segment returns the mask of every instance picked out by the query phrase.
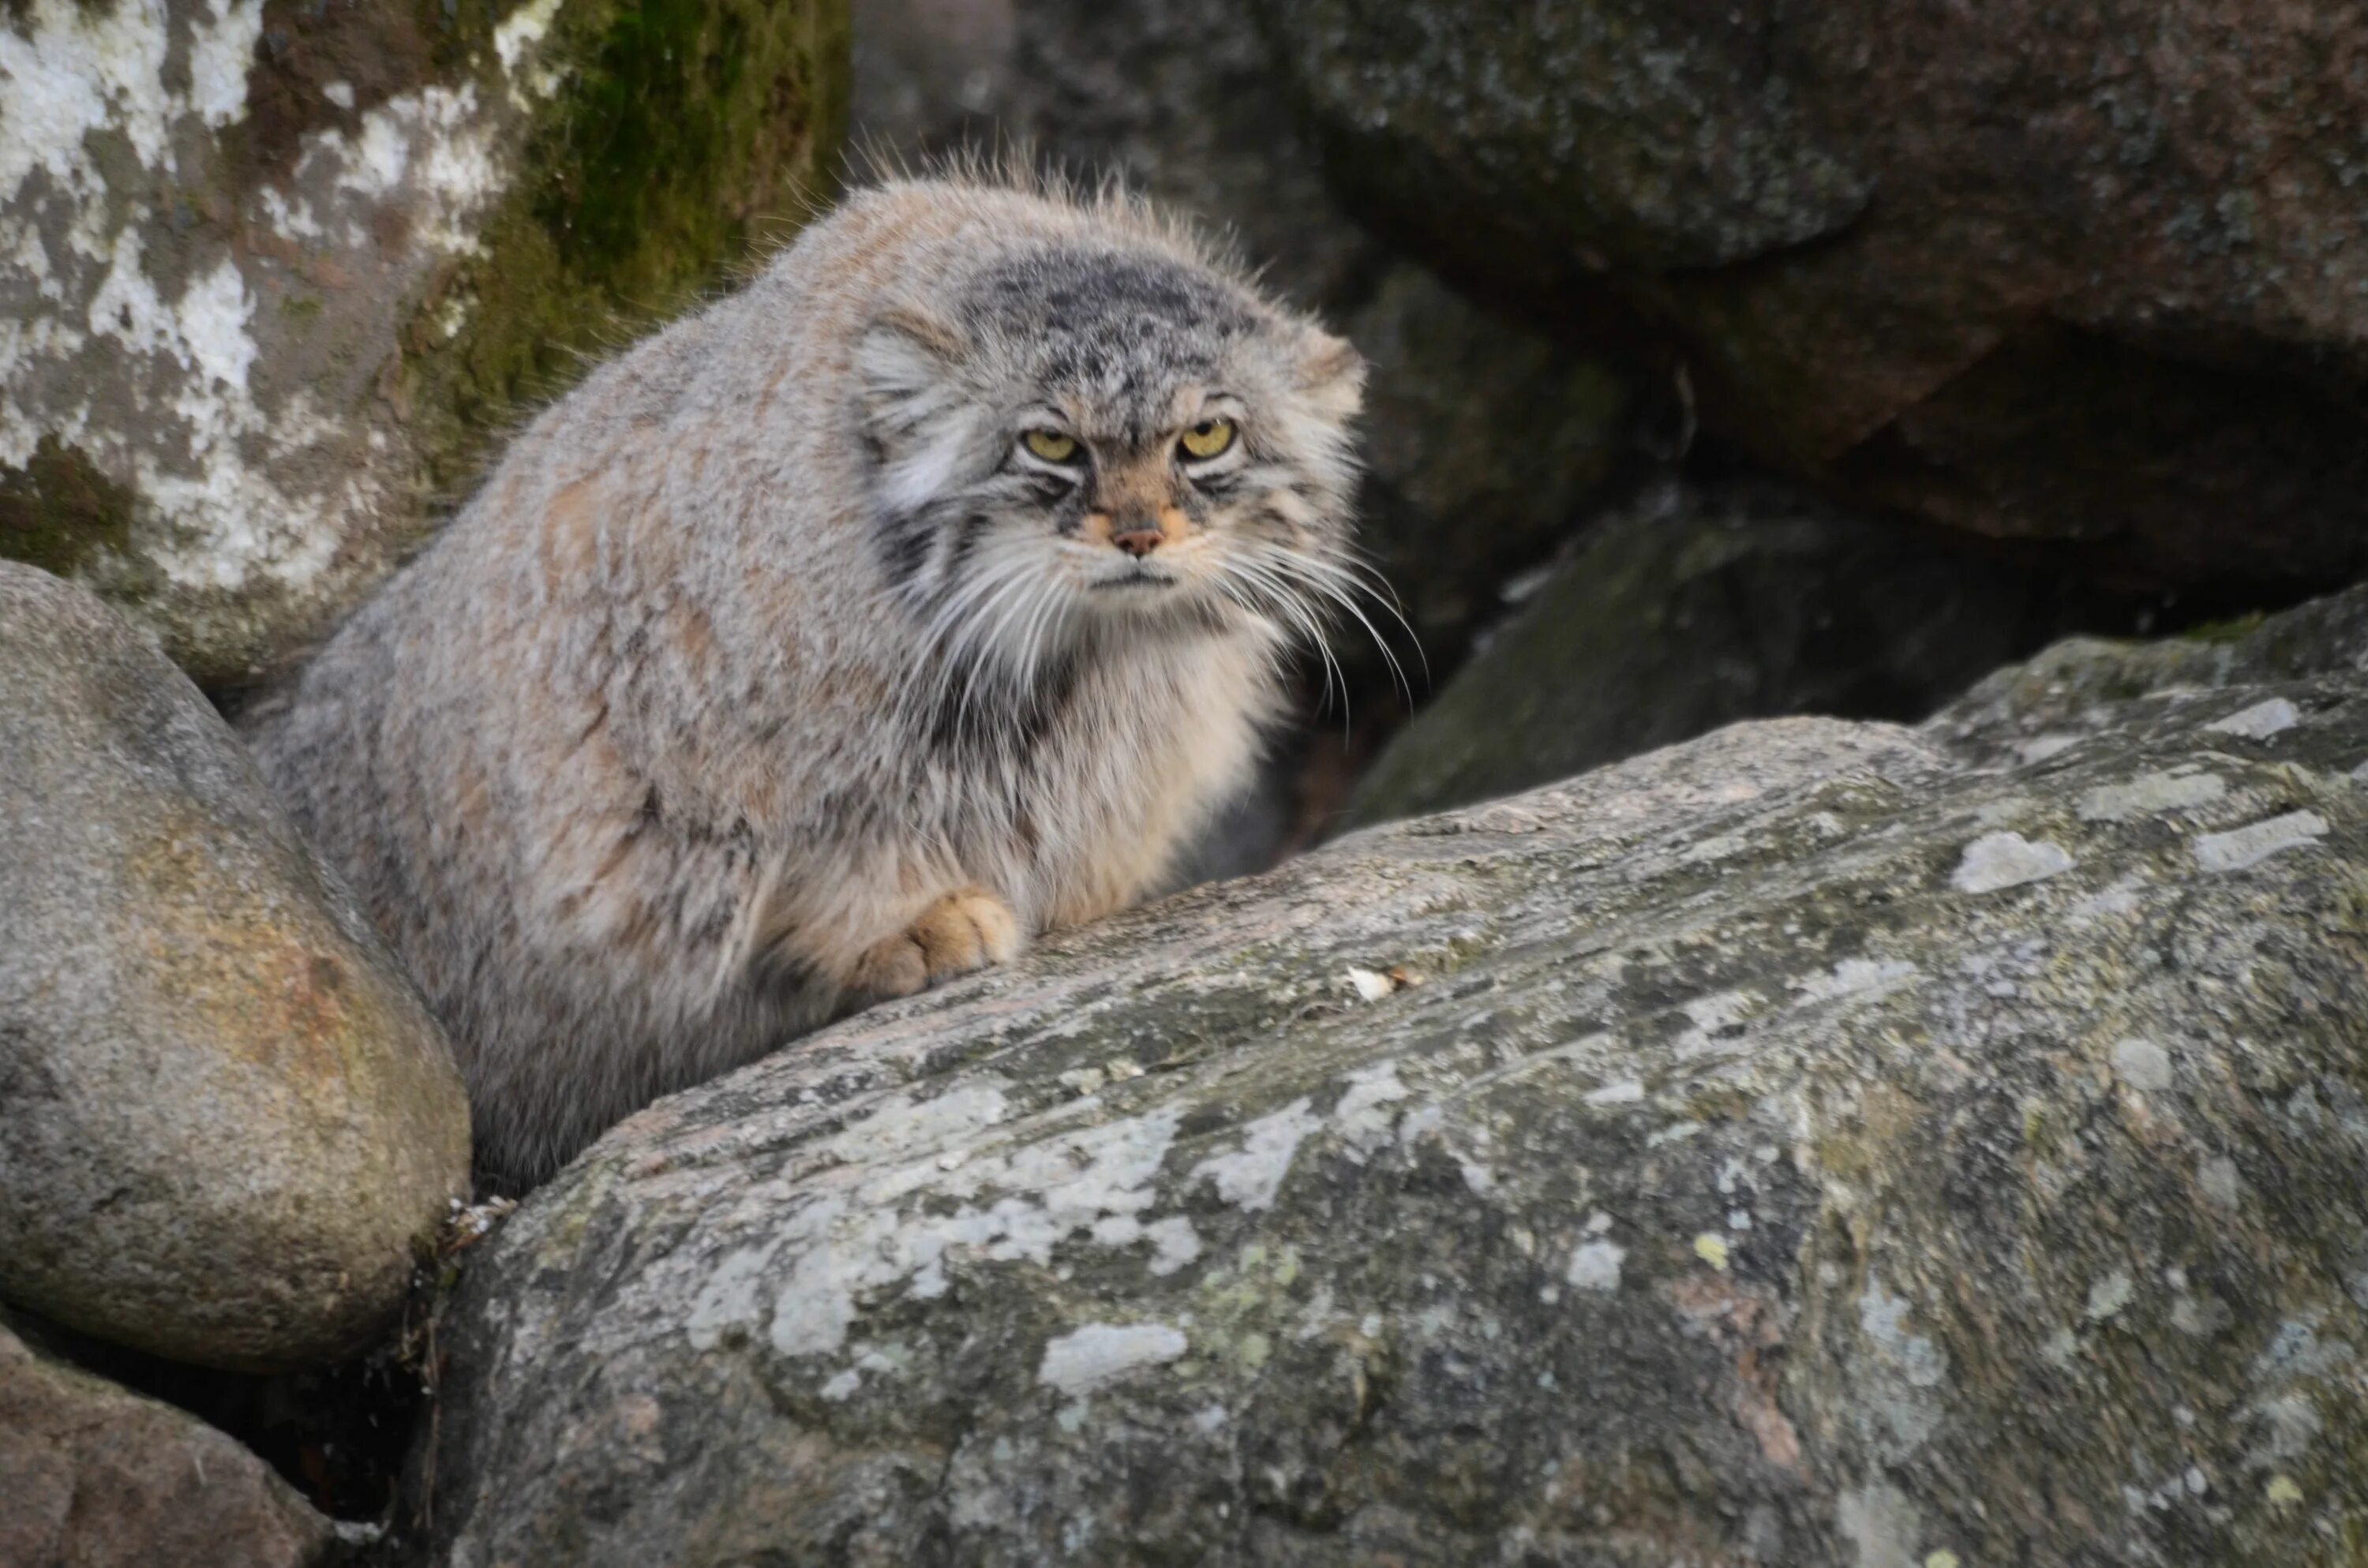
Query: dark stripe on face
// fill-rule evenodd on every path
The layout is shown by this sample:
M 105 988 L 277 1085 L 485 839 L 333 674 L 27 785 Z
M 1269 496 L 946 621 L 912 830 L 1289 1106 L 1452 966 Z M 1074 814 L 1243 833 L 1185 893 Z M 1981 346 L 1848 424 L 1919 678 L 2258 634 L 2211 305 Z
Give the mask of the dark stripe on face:
M 910 585 L 927 562 L 934 531 L 923 517 L 907 516 L 881 519 L 880 539 L 884 564 L 891 583 L 900 588 Z

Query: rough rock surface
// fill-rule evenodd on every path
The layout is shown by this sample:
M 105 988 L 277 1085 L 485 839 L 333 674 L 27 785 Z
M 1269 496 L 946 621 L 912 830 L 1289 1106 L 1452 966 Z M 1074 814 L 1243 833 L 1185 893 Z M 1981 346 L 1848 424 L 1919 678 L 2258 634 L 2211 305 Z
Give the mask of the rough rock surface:
M 388 0 L 17 0 L 0 17 L 0 553 L 83 579 L 135 609 L 199 679 L 235 682 L 287 656 L 370 584 L 427 526 L 427 502 L 468 483 L 485 441 L 629 323 L 670 312 L 790 220 L 833 168 L 845 90 L 845 0 L 455 0 L 438 6 Z
M 1122 172 L 1135 187 L 1235 237 L 1271 286 L 1350 336 L 1372 365 L 1363 431 L 1370 479 L 1362 501 L 1364 540 L 1397 591 L 1429 657 L 1444 671 L 1459 660 L 1473 629 L 1495 612 L 1499 584 L 1553 551 L 1623 449 L 1631 397 L 1613 369 L 1474 304 L 1356 225 L 1328 191 L 1245 0 L 856 0 L 853 121 L 858 143 L 905 158 L 1022 142 L 1039 157 L 1083 172 Z M 1342 639 L 1340 651 L 1360 687 L 1386 682 L 1385 664 L 1360 634 Z
M 431 1240 L 450 1199 L 468 1191 L 466 1102 L 444 1038 L 350 896 L 305 849 L 235 738 L 189 682 L 89 593 L 28 567 L 0 562 L 0 1296 L 75 1329 L 172 1358 L 249 1370 L 314 1363 L 359 1349 L 394 1315 L 409 1285 L 416 1244 Z
M 13 1568 L 312 1568 L 333 1560 L 334 1528 L 256 1458 L 229 1437 L 174 1408 L 37 1355 L 0 1320 L 0 1562 Z
M 1743 719 L 1807 713 L 1897 720 L 1920 719 L 2009 660 L 2123 608 L 2101 595 L 2067 593 L 2057 575 L 1996 560 L 1956 540 L 1839 511 L 1788 487 L 1760 482 L 1699 486 L 1659 481 L 1599 520 L 1431 702 L 1395 736 L 1357 785 L 1345 825 L 1358 825 L 1460 805 L 1549 782 Z
M 1707 423 L 1782 466 L 1958 527 L 2064 541 L 2082 562 L 2167 579 L 2336 585 L 2368 566 L 2368 423 L 2355 392 L 2368 368 L 2368 185 L 2358 128 L 2368 116 L 2368 11 L 2347 0 L 2121 0 L 2067 9 L 2037 3 L 1667 6 L 1656 0 L 1254 0 L 1320 130 L 1330 170 L 1363 210 L 1417 240 L 1437 263 L 1560 322 L 1608 290 L 1669 327 L 1687 357 Z
M 2357 677 L 2275 678 L 2138 710 L 2032 766 L 1986 771 L 1902 729 L 1807 719 L 1749 723 L 1494 805 L 1359 834 L 1261 878 L 1212 887 L 1049 941 L 1019 965 L 871 1013 L 632 1119 L 526 1205 L 472 1259 L 455 1303 L 437 1442 L 425 1458 L 438 1562 L 487 1564 L 1520 1563 L 1775 1565 L 2353 1563 L 2368 1539 L 2368 696 Z M 2236 722 L 2283 700 L 2293 724 Z

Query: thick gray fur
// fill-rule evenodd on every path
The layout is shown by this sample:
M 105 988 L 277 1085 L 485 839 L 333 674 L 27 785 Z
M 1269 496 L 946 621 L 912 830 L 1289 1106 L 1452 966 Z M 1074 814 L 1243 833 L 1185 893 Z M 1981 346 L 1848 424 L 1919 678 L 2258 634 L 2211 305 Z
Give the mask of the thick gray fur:
M 251 731 L 262 765 L 320 849 L 344 870 L 452 1034 L 472 1096 L 480 1169 L 496 1187 L 529 1187 L 632 1109 L 762 1053 L 848 1008 L 1012 955 L 1030 932 L 1093 918 L 1156 889 L 1179 847 L 1245 780 L 1281 699 L 1282 661 L 1356 591 L 1347 518 L 1361 366 L 1355 355 L 1134 201 L 986 179 L 896 180 L 851 197 L 739 290 L 604 365 L 529 426 L 438 542 L 361 609 Z M 1223 417 L 1238 432 L 1219 458 L 1190 460 L 1178 437 Z M 1047 464 L 1022 442 L 1031 429 L 1077 440 L 1076 460 Z

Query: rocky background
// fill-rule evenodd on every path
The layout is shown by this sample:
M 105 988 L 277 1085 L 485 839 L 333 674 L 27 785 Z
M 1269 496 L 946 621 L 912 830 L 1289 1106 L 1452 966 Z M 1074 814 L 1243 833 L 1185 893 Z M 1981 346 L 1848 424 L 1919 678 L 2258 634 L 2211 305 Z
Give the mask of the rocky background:
M 1687 6 L 1577 0 L 19 0 L 0 8 L 0 1564 L 1557 1563 L 1604 1564 L 2356 1563 L 2368 1552 L 2362 1361 L 2368 1308 L 2368 13 L 2334 0 Z M 1229 880 L 1047 946 L 1019 967 L 867 1016 L 632 1120 L 510 1218 L 466 1207 L 466 1107 L 409 983 L 269 801 L 219 715 L 283 674 L 463 496 L 505 432 L 604 350 L 721 288 L 860 169 L 974 150 L 1122 176 L 1218 229 L 1372 360 L 1365 535 L 1404 615 L 1361 633 L 1194 875 Z

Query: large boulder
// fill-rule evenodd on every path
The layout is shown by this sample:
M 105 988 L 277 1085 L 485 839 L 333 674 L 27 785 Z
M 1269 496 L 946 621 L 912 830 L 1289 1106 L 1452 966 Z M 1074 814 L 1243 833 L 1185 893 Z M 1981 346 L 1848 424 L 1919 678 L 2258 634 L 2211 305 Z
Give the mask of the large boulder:
M 790 222 L 834 169 L 845 95 L 845 0 L 475 0 L 435 6 L 402 0 L 18 0 L 0 15 L 0 553 L 80 578 L 132 608 L 200 680 L 234 683 L 285 661 L 424 535 L 435 503 L 468 483 L 488 441 L 622 331 L 673 311 Z
M 1443 672 L 1460 660 L 1474 629 L 1496 611 L 1498 585 L 1547 555 L 1573 526 L 1625 448 L 1633 399 L 1622 371 L 1461 295 L 1351 221 L 1329 189 L 1246 0 L 855 0 L 853 121 L 859 142 L 887 158 L 924 159 L 1012 144 L 1087 177 L 1109 173 L 1235 240 L 1270 286 L 1349 336 L 1372 364 L 1362 430 L 1370 476 L 1362 499 L 1364 541 L 1397 594 L 1427 654 Z M 1385 660 L 1359 630 L 1338 644 L 1359 698 L 1378 697 L 1390 680 Z M 1411 669 L 1417 662 L 1386 616 L 1368 605 Z
M 1759 482 L 1692 485 L 1658 481 L 1600 517 L 1423 710 L 1396 733 L 1356 786 L 1343 825 L 1359 825 L 1460 805 L 1553 781 L 1742 719 L 1804 713 L 1919 720 L 1983 676 L 2088 619 L 2126 609 L 2103 596 L 2068 592 L 2057 574 L 1996 559 L 1964 540 L 1835 509 L 1789 486 Z
M 0 562 L 0 1297 L 77 1330 L 171 1358 L 248 1370 L 314 1364 L 359 1349 L 388 1324 L 406 1296 L 416 1258 L 468 1185 L 469 1135 L 466 1100 L 444 1037 L 348 892 L 302 845 L 235 737 L 188 681 L 91 594 L 26 566 Z
M 1708 424 L 1776 465 L 1959 528 L 2057 541 L 2079 567 L 2166 580 L 2335 585 L 2368 567 L 2368 423 L 2355 392 L 2368 370 L 2368 200 L 2358 128 L 2368 116 L 2368 13 L 2351 0 L 2124 0 L 2067 8 L 2025 0 L 1983 4 L 1663 5 L 1655 0 L 1254 0 L 1331 155 L 1327 167 L 1360 210 L 1414 237 L 1437 264 L 1558 322 L 1610 292 L 1666 326 L 1684 354 Z
M 424 1552 L 461 1568 L 502 1564 L 1707 1563 L 1862 1568 L 1997 1563 L 2349 1564 L 2368 1526 L 2368 693 L 2356 676 L 2289 672 L 2135 707 L 2034 765 L 1974 767 L 1912 731 L 1816 719 L 1751 722 L 1497 804 L 1359 834 L 1256 880 L 1214 886 L 1047 941 L 1020 964 L 870 1013 L 630 1120 L 532 1199 L 474 1256 L 446 1325 L 443 1399 L 418 1482 L 435 1499 Z
M 0 1319 L 0 1563 L 20 1568 L 321 1568 L 337 1556 L 336 1528 L 237 1442 L 182 1412 L 36 1353 Z

